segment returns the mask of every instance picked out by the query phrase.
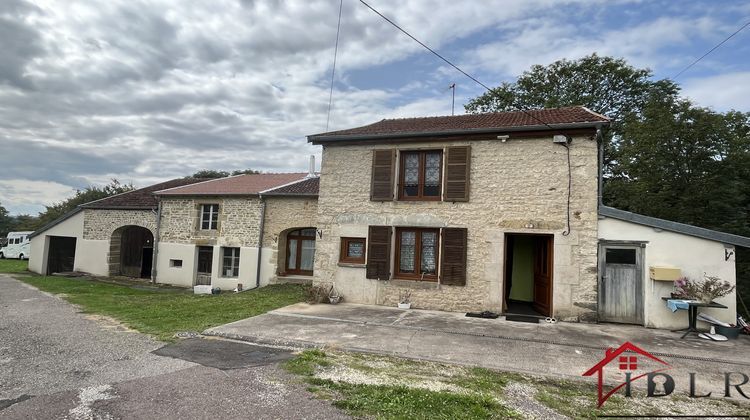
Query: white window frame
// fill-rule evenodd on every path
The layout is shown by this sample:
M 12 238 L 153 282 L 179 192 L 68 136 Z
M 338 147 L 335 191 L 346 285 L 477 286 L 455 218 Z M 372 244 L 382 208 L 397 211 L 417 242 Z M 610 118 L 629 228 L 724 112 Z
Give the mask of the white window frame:
M 222 259 L 221 270 L 221 277 L 231 278 L 235 278 L 239 277 L 239 271 L 241 251 L 239 247 L 222 247 L 222 251 L 221 255 Z M 228 266 L 224 263 L 228 257 L 230 260 L 230 265 Z M 227 269 L 232 270 L 232 275 L 227 275 L 226 273 Z M 231 251 L 229 256 L 226 253 L 227 251 Z M 237 274 L 234 273 L 236 269 Z
M 219 208 L 219 204 L 202 204 L 200 209 L 201 213 L 200 224 L 200 230 L 218 230 L 219 220 L 218 221 Z M 204 227 L 205 222 L 208 222 L 208 227 Z M 208 206 L 208 212 L 205 211 Z M 214 215 L 215 217 L 216 220 L 214 220 Z

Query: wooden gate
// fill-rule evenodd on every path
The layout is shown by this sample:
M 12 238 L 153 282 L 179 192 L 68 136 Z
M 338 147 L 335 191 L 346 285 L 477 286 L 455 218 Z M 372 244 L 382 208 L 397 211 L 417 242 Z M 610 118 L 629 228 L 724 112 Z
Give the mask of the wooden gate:
M 643 324 L 644 300 L 643 273 L 643 243 L 601 243 L 599 253 L 599 274 L 598 309 L 600 321 L 634 324 Z

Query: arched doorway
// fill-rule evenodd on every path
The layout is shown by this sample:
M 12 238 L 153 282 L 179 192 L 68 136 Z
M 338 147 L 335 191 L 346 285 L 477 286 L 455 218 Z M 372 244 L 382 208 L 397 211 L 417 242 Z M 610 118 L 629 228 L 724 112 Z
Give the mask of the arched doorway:
M 286 234 L 286 253 L 284 271 L 286 274 L 299 275 L 312 275 L 313 273 L 315 248 L 316 228 L 303 228 L 290 231 Z
M 139 278 L 150 278 L 153 261 L 153 249 L 154 237 L 150 230 L 144 227 L 131 225 L 119 228 L 113 232 L 110 242 L 110 256 L 109 254 L 110 275 L 115 275 Z

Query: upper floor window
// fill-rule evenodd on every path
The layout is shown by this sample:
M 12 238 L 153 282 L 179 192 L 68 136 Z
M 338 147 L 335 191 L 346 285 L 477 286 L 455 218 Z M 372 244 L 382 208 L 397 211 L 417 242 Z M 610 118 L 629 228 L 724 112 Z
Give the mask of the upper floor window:
M 441 194 L 442 154 L 442 150 L 430 150 L 428 151 L 406 151 L 401 153 L 401 172 L 399 194 L 399 199 L 404 200 L 440 200 Z
M 203 204 L 201 208 L 201 230 L 214 230 L 218 229 L 218 222 L 219 204 Z

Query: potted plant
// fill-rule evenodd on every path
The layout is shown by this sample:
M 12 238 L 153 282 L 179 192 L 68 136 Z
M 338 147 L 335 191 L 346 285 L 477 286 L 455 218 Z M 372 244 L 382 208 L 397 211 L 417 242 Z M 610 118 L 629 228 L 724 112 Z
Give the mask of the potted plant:
M 331 289 L 329 290 L 328 297 L 329 303 L 334 305 L 339 303 L 342 299 L 343 298 L 340 293 L 336 290 L 334 286 L 331 286 Z
M 407 289 L 402 289 L 399 293 L 399 299 L 398 308 L 403 309 L 410 309 L 411 305 L 411 291 Z
M 675 291 L 672 295 L 676 298 L 700 301 L 706 303 L 712 303 L 715 299 L 729 295 L 736 288 L 728 282 L 724 281 L 717 277 L 704 274 L 704 279 L 701 281 L 696 281 L 683 277 L 675 281 Z

